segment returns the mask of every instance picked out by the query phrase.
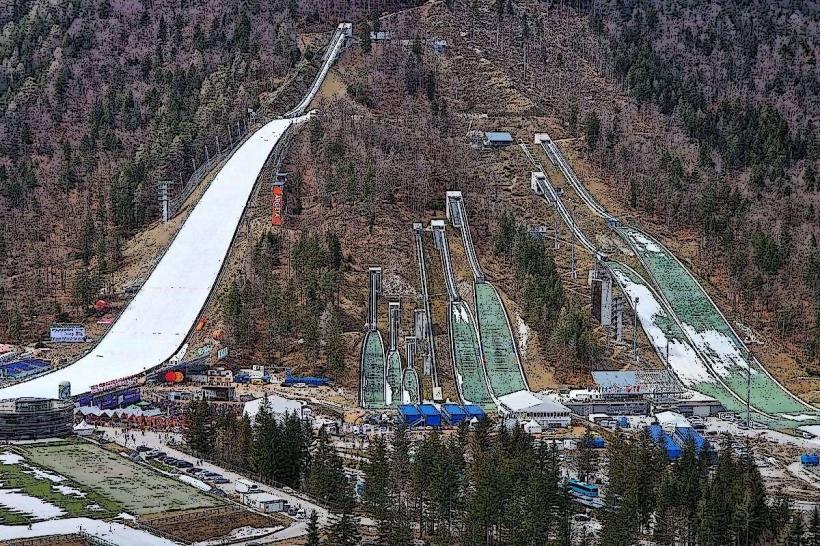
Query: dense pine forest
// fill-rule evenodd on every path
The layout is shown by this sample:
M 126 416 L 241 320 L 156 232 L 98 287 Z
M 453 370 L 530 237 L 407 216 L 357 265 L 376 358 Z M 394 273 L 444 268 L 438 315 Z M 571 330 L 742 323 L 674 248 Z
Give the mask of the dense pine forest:
M 321 539 L 321 544 L 357 544 L 356 519 L 365 515 L 377 523 L 378 544 L 401 546 L 418 537 L 431 544 L 500 545 L 578 545 L 629 546 L 645 540 L 658 545 L 727 546 L 773 545 L 812 546 L 820 543 L 820 514 L 795 511 L 787 498 L 768 493 L 749 447 L 728 437 L 721 439 L 718 451 L 697 452 L 693 443 L 686 445 L 680 458 L 670 463 L 665 452 L 644 432 L 614 436 L 605 450 L 592 449 L 591 442 L 580 441 L 578 451 L 566 452 L 547 442 L 538 444 L 518 426 L 511 430 L 488 421 L 446 432 L 433 431 L 420 439 L 412 439 L 409 431 L 399 425 L 389 436 L 376 436 L 362 452 L 364 460 L 354 463 L 340 456 L 325 428 L 316 433 L 295 415 L 275 416 L 263 407 L 253 422 L 219 411 L 204 402 L 193 403 L 186 443 L 195 454 L 270 483 L 301 489 L 336 515 Z M 600 530 L 579 523 L 587 510 L 574 501 L 564 484 L 569 476 L 603 484 L 605 508 L 588 513 L 600 519 Z M 363 476 L 364 487 L 359 498 L 355 484 L 357 475 Z

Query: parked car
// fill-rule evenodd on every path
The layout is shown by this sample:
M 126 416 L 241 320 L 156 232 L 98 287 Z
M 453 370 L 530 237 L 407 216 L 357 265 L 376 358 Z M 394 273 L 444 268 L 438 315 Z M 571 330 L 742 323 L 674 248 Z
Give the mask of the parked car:
M 225 484 L 230 483 L 230 480 L 224 477 L 220 476 L 215 478 L 210 478 L 212 479 L 208 480 L 216 484 Z
M 183 460 L 177 460 L 175 464 L 174 464 L 177 468 L 186 469 L 191 468 L 194 466 L 191 462 Z
M 152 448 L 149 447 L 144 445 L 139 445 L 141 446 L 137 446 L 135 450 L 138 452 L 142 453 L 143 452 L 147 452 L 151 451 Z

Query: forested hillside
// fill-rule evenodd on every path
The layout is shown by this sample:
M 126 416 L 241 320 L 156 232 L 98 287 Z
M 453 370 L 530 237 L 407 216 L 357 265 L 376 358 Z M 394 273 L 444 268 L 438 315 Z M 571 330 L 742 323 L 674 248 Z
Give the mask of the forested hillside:
M 120 266 L 122 246 L 133 232 L 158 217 L 157 181 L 168 180 L 179 186 L 203 160 L 244 130 L 250 109 L 266 114 L 292 105 L 270 103 L 284 83 L 301 86 L 312 77 L 309 60 L 339 19 L 358 15 L 357 7 L 343 1 L 333 3 L 243 0 L 71 0 L 64 2 L 17 0 L 0 5 L 0 181 L 0 277 L 0 308 L 8 318 L 0 327 L 8 340 L 31 339 L 47 315 L 76 314 L 107 281 L 107 275 Z M 307 65 L 306 75 L 287 79 Z M 378 2 L 373 9 L 392 7 Z

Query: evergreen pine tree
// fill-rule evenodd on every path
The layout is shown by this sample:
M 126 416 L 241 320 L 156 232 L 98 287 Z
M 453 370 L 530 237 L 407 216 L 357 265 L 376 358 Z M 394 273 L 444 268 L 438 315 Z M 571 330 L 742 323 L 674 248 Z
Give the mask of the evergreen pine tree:
M 380 530 L 386 529 L 390 514 L 391 502 L 389 491 L 390 483 L 390 468 L 385 440 L 381 437 L 376 437 L 369 446 L 367 460 L 364 466 L 366 485 L 362 499 L 364 507 L 377 523 Z
M 320 533 L 318 523 L 318 515 L 314 509 L 310 514 L 308 521 L 307 528 L 307 537 L 306 541 L 305 546 L 319 546 L 320 542 Z

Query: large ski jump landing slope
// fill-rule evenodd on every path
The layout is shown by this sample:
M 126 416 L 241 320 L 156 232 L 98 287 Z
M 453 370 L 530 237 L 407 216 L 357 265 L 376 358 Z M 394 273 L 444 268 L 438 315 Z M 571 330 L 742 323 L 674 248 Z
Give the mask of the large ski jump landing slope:
M 276 119 L 257 131 L 237 150 L 218 173 L 141 289 L 106 335 L 91 352 L 73 364 L 52 373 L 0 390 L 0 398 L 31 396 L 55 398 L 61 381 L 70 381 L 73 395 L 86 392 L 95 384 L 133 375 L 161 364 L 173 356 L 182 344 L 206 302 L 219 274 L 256 181 L 268 157 L 289 126 L 302 119 Z

